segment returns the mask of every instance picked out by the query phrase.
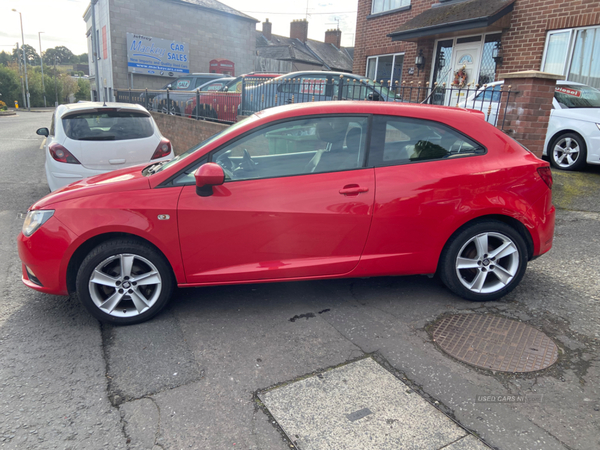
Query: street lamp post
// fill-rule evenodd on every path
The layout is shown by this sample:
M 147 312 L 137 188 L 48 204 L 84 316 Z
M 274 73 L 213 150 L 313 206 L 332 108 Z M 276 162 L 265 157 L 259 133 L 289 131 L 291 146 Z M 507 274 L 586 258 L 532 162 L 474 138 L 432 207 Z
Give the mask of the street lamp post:
M 40 49 L 41 72 L 42 78 L 43 93 L 44 101 L 44 107 L 46 107 L 47 106 L 46 101 L 46 94 L 44 80 L 43 62 L 42 51 L 41 38 L 41 34 L 45 32 L 38 32 L 39 41 Z
M 23 53 L 24 69 L 25 74 L 26 92 L 27 109 L 30 111 L 30 95 L 28 87 L 27 64 L 26 56 L 25 52 L 24 43 L 24 37 L 22 21 L 22 14 L 15 9 L 12 9 L 13 12 L 18 12 L 20 17 L 21 30 L 22 38 L 22 49 Z

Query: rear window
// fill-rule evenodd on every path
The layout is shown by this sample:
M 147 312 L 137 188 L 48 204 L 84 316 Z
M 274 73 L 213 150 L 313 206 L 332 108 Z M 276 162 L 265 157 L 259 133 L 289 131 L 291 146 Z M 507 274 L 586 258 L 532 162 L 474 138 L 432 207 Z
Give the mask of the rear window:
M 125 140 L 146 138 L 154 135 L 154 129 L 150 117 L 140 113 L 121 111 L 112 111 L 108 112 L 89 112 L 70 115 L 62 119 L 63 128 L 67 136 L 71 139 L 83 141 L 114 140 Z

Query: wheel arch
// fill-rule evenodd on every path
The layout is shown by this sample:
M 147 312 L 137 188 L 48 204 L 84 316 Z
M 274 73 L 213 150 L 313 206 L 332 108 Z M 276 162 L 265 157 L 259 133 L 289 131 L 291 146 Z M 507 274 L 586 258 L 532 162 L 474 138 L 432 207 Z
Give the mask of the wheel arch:
M 528 261 L 532 259 L 534 252 L 534 243 L 531 234 L 525 225 L 517 219 L 510 216 L 499 214 L 487 214 L 467 221 L 454 231 L 446 241 L 438 259 L 438 270 L 442 260 L 442 255 L 454 238 L 466 228 L 476 223 L 488 220 L 496 220 L 512 227 L 522 236 L 526 244 L 528 253 L 527 257 Z
M 151 247 L 159 253 L 163 257 L 171 271 L 174 282 L 177 283 L 177 278 L 169 260 L 160 248 L 150 241 L 132 233 L 116 232 L 108 232 L 91 237 L 80 245 L 71 256 L 67 266 L 66 281 L 68 293 L 71 294 L 76 291 L 76 281 L 78 269 L 85 258 L 93 248 L 107 241 L 117 238 L 125 238 L 135 240 Z

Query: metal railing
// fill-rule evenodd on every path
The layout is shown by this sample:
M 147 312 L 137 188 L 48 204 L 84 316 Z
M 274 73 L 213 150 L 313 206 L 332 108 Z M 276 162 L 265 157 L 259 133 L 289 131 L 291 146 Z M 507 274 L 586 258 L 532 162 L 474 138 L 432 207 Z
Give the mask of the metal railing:
M 383 101 L 403 103 L 416 103 L 460 107 L 482 111 L 487 121 L 503 130 L 507 108 L 515 92 L 508 86 L 497 84 L 479 86 L 472 83 L 467 85 L 425 84 L 410 82 L 397 83 L 393 85 L 384 82 L 376 83 L 370 80 L 340 76 L 339 78 L 289 79 L 244 79 L 241 84 L 241 92 L 158 90 L 140 89 L 115 90 L 116 101 L 140 104 L 151 111 L 203 120 L 233 123 L 237 121 L 238 116 L 245 116 L 272 107 L 289 104 L 336 100 Z

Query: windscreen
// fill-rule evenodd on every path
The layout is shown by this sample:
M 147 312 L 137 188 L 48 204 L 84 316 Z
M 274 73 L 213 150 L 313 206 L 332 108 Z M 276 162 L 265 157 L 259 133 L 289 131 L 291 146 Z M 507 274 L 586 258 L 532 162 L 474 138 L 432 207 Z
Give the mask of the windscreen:
M 88 112 L 70 115 L 62 119 L 62 123 L 66 134 L 70 139 L 84 141 L 115 140 L 126 140 L 147 138 L 154 134 L 154 129 L 150 117 L 140 113 L 128 111 L 100 111 L 96 112 Z
M 562 108 L 600 108 L 600 91 L 591 87 L 583 85 L 557 85 L 555 89 L 555 98 Z

